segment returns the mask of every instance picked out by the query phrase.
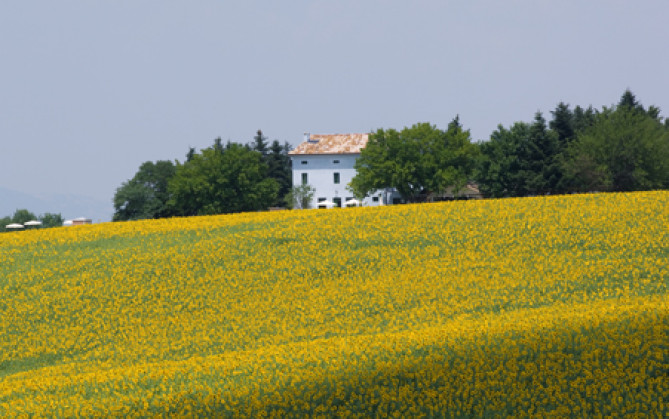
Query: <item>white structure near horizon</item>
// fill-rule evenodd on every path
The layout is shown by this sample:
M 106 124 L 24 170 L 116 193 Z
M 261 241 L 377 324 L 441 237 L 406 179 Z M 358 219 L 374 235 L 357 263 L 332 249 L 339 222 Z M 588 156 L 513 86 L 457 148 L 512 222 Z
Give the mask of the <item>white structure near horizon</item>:
M 63 226 L 72 226 L 81 225 L 92 224 L 92 219 L 85 217 L 80 217 L 78 218 L 65 220 L 63 223 Z
M 310 208 L 324 208 L 341 207 L 355 203 L 366 206 L 375 206 L 389 204 L 399 201 L 399 195 L 391 189 L 384 191 L 376 191 L 359 203 L 346 187 L 356 174 L 354 166 L 356 160 L 367 143 L 369 134 L 334 134 L 322 135 L 305 133 L 303 142 L 289 153 L 292 163 L 293 185 L 298 186 L 308 184 L 316 190 Z

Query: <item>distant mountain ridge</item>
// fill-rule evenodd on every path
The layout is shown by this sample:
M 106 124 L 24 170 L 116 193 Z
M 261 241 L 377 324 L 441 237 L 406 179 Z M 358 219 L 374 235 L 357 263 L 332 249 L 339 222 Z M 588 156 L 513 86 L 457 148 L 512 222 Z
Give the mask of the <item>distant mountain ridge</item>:
M 112 216 L 114 212 L 111 198 L 108 203 L 99 199 L 73 194 L 56 194 L 45 197 L 37 197 L 27 193 L 0 187 L 0 217 L 8 216 L 12 216 L 17 209 L 26 209 L 38 216 L 45 213 L 60 213 L 64 219 L 70 219 L 80 217 L 86 217 L 91 219 L 94 223 L 111 221 Z

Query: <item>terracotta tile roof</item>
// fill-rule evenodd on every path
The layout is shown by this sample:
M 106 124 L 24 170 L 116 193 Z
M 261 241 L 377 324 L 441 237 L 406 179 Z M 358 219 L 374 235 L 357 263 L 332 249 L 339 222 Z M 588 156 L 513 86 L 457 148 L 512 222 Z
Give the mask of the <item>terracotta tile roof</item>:
M 355 154 L 360 153 L 361 149 L 367 144 L 369 134 L 311 134 L 308 141 L 304 141 L 288 154 L 293 155 L 329 154 Z

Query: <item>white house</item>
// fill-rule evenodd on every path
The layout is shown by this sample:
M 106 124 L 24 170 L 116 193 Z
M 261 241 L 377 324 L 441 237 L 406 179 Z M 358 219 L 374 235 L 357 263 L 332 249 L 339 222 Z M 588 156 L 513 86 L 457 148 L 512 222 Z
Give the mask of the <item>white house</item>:
M 293 185 L 298 186 L 306 183 L 316 189 L 310 208 L 338 207 L 345 206 L 346 202 L 353 199 L 353 195 L 347 188 L 348 184 L 356 174 L 354 167 L 355 162 L 368 140 L 368 134 L 341 134 L 319 135 L 306 133 L 303 142 L 289 153 L 292 163 Z M 389 204 L 399 201 L 399 195 L 391 189 L 384 191 L 377 191 L 364 199 L 361 205 L 374 206 Z

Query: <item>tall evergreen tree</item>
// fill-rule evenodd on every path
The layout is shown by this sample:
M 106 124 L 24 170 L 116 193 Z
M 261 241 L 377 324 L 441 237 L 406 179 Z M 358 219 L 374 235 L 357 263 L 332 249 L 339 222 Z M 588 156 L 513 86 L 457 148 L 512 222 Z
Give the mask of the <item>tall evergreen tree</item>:
M 188 162 L 192 160 L 196 152 L 195 148 L 193 147 L 189 147 L 189 149 L 186 155 L 186 162 Z
M 531 140 L 537 150 L 537 161 L 534 167 L 537 173 L 541 173 L 541 180 L 535 191 L 536 194 L 545 194 L 554 192 L 561 178 L 561 171 L 558 162 L 558 156 L 562 150 L 559 140 L 558 134 L 553 131 L 547 129 L 546 122 L 542 115 L 538 112 L 535 116 L 535 122 L 530 129 Z
M 549 124 L 550 129 L 552 130 L 557 134 L 557 138 L 561 146 L 565 145 L 575 138 L 574 119 L 574 113 L 569 109 L 569 105 L 562 102 L 560 102 L 557 106 L 554 111 L 551 112 L 553 118 Z
M 267 138 L 263 133 L 262 130 L 258 130 L 252 142 L 247 145 L 248 149 L 260 153 L 262 160 L 267 167 L 267 177 L 276 181 L 279 186 L 278 194 L 276 199 L 271 206 L 278 207 L 286 205 L 285 198 L 292 186 L 292 178 L 291 161 L 288 152 L 292 149 L 289 143 L 282 144 L 277 140 L 273 140 L 269 146 Z
M 489 142 L 482 144 L 481 149 L 483 156 L 480 162 L 477 177 L 480 189 L 485 195 L 498 197 L 507 196 L 522 196 L 552 193 L 556 190 L 562 176 L 559 160 L 560 147 L 558 140 L 558 134 L 547 128 L 546 122 L 541 113 L 537 112 L 532 124 L 517 122 L 508 130 L 501 126 L 493 133 Z
M 481 156 L 476 176 L 480 191 L 486 196 L 493 197 L 523 196 L 527 194 L 524 165 L 521 155 L 521 149 L 525 140 L 529 135 L 530 127 L 526 122 L 516 122 L 508 129 L 500 125 L 491 135 L 490 140 L 481 144 Z
M 644 108 L 637 100 L 634 94 L 628 89 L 623 93 L 618 104 L 618 108 L 625 108 L 642 113 L 646 112 Z
M 291 149 L 290 144 L 286 143 L 282 146 L 277 139 L 270 144 L 269 150 L 264 159 L 268 168 L 267 176 L 272 179 L 276 180 L 279 186 L 278 195 L 276 200 L 272 206 L 280 207 L 287 203 L 283 200 L 289 192 L 292 186 L 292 177 L 291 160 L 288 153 Z
M 658 122 L 662 122 L 662 119 L 660 115 L 660 108 L 655 106 L 651 105 L 646 112 L 648 116 L 658 121 Z
M 596 118 L 597 113 L 592 106 L 587 107 L 589 108 L 584 109 L 580 106 L 576 106 L 573 113 L 573 122 L 574 134 L 578 134 L 583 132 L 589 128 L 594 125 Z
M 579 135 L 576 142 L 570 147 L 564 165 L 575 190 L 633 191 L 669 187 L 669 132 L 652 110 L 650 115 L 637 101 L 633 94 L 627 89 L 616 107 L 606 108 L 598 114 L 594 125 Z
M 259 129 L 254 137 L 254 141 L 251 146 L 252 149 L 260 153 L 264 156 L 268 155 L 269 150 L 268 146 L 267 137 L 263 136 L 262 130 Z
M 221 137 L 219 137 L 214 140 L 213 150 L 219 153 L 223 153 L 224 151 L 224 146 L 223 146 Z M 228 141 L 228 146 L 230 145 L 230 141 Z

